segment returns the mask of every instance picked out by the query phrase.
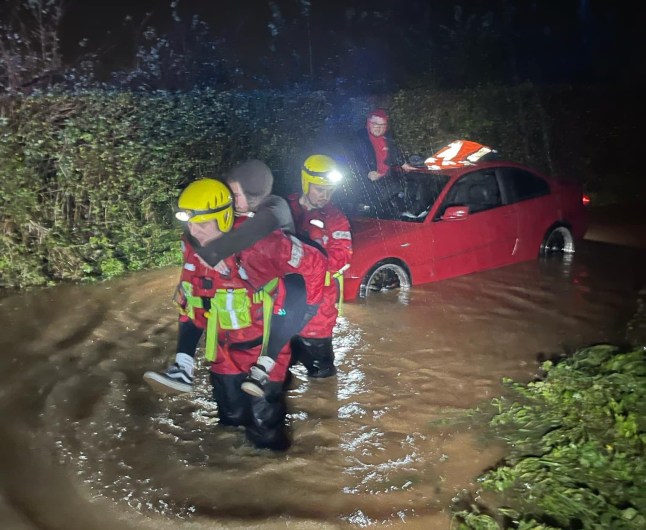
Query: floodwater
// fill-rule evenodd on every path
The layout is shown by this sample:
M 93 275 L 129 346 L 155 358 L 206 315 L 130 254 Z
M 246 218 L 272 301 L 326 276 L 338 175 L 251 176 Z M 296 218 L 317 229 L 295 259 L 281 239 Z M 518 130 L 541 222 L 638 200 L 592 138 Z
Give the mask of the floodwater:
M 169 299 L 178 269 L 159 270 L 93 286 L 63 286 L 7 297 L 0 301 L 0 526 L 3 530 L 269 528 L 325 529 L 382 526 L 412 529 L 449 529 L 451 500 L 463 489 L 475 489 L 475 476 L 502 457 L 502 448 L 481 438 L 478 426 L 465 419 L 464 412 L 501 394 L 503 376 L 525 381 L 535 376 L 540 360 L 597 342 L 623 343 L 646 278 L 646 249 L 608 243 L 602 236 L 582 243 L 570 264 L 531 262 L 418 287 L 405 294 L 387 293 L 362 303 L 346 304 L 335 341 L 339 371 L 338 379 L 308 381 L 297 368 L 288 400 L 294 444 L 286 454 L 280 456 L 248 447 L 240 430 L 219 428 L 203 367 L 193 396 L 159 397 L 140 378 L 147 369 L 163 369 L 174 356 L 176 317 Z

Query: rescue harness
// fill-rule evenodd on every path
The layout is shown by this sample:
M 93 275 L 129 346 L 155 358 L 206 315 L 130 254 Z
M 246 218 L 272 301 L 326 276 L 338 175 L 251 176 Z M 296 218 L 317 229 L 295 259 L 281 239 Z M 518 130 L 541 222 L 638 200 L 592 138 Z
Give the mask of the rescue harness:
M 263 310 L 263 334 L 261 351 L 260 356 L 264 355 L 269 340 L 271 316 L 273 312 L 276 290 L 279 280 L 275 278 L 249 296 L 246 288 L 224 289 L 216 289 L 213 298 L 204 297 L 193 294 L 193 284 L 188 281 L 182 281 L 180 287 L 186 301 L 185 307 L 180 307 L 180 312 L 192 320 L 195 320 L 195 309 L 203 309 L 207 321 L 206 334 L 205 357 L 210 363 L 216 360 L 218 329 L 235 330 L 247 328 L 252 325 L 251 306 L 262 302 Z

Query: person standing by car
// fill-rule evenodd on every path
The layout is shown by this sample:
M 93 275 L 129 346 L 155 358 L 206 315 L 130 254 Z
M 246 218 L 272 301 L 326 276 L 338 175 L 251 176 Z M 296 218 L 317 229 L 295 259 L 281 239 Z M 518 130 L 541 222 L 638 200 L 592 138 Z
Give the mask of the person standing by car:
M 401 171 L 407 172 L 415 168 L 407 163 L 400 163 L 400 156 L 392 137 L 389 132 L 389 117 L 384 109 L 378 108 L 368 114 L 365 127 L 356 132 L 351 145 L 351 157 L 353 169 L 356 173 L 355 180 L 359 195 L 363 197 L 368 205 L 385 208 L 391 199 L 403 190 Z
M 286 340 L 275 340 L 271 327 L 271 315 L 288 313 L 291 319 L 302 318 L 309 308 L 316 308 L 321 300 L 327 260 L 321 252 L 278 230 L 273 232 L 243 251 L 220 262 L 216 269 L 206 265 L 194 250 L 231 231 L 234 223 L 233 197 L 224 183 L 211 179 L 201 179 L 190 184 L 179 197 L 177 218 L 187 222 L 187 231 L 183 239 L 184 264 L 175 300 L 180 309 L 178 341 L 175 362 L 166 372 L 146 372 L 143 379 L 152 387 L 163 392 L 180 393 L 192 390 L 194 359 L 197 345 L 206 329 L 205 357 L 211 362 L 211 382 L 222 425 L 244 425 L 247 439 L 259 448 L 285 450 L 289 444 L 285 424 L 284 380 L 289 366 L 290 350 Z M 291 274 L 300 275 L 308 287 L 301 298 L 288 300 L 283 278 Z M 237 223 L 244 224 L 245 220 L 240 217 Z
M 313 241 L 325 249 L 328 259 L 328 266 L 322 300 L 317 313 L 299 334 L 292 339 L 292 364 L 301 361 L 306 368 L 310 377 L 321 378 L 333 376 L 336 372 L 332 339 L 333 331 L 338 315 L 338 304 L 342 303 L 343 293 L 343 272 L 348 266 L 352 252 L 352 241 L 349 220 L 330 200 L 342 178 L 334 160 L 326 155 L 314 154 L 306 159 L 301 170 L 301 183 L 302 193 L 291 194 L 288 199 L 298 235 Z

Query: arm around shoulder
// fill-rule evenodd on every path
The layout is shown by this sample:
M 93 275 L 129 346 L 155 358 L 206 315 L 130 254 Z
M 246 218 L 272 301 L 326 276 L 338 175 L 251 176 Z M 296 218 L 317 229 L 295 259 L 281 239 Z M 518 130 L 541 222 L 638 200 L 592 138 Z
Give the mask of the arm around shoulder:
M 219 261 L 248 248 L 262 239 L 275 230 L 280 229 L 293 229 L 293 222 L 287 202 L 280 197 L 271 194 L 259 204 L 255 214 L 239 226 L 204 246 L 196 249 L 197 254 L 210 266 L 215 266 Z

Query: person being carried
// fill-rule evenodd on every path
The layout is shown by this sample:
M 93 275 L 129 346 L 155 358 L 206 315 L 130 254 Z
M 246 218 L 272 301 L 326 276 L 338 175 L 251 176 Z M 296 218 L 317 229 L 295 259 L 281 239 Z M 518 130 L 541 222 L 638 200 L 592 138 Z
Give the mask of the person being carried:
M 247 221 L 229 232 L 203 246 L 196 249 L 197 254 L 206 264 L 218 268 L 222 260 L 231 255 L 245 249 L 276 229 L 292 234 L 296 233 L 294 222 L 287 201 L 281 197 L 270 194 L 273 184 L 273 176 L 269 167 L 260 160 L 253 159 L 242 163 L 232 169 L 226 180 L 233 193 L 235 201 L 235 211 L 237 215 L 247 217 Z M 272 342 L 281 346 L 299 333 L 318 310 L 308 306 L 302 314 L 292 309 L 291 300 L 300 300 L 306 287 L 301 276 L 290 274 L 284 278 L 283 283 L 288 303 L 284 311 L 272 316 Z
M 231 231 L 234 223 L 233 197 L 222 181 L 203 179 L 192 183 L 180 194 L 178 218 L 187 222 L 187 232 L 183 239 L 184 264 L 175 299 L 180 309 L 178 340 L 174 364 L 165 372 L 146 371 L 143 379 L 154 389 L 169 393 L 180 393 L 192 390 L 195 352 L 199 341 L 206 329 L 205 356 L 211 363 L 211 382 L 221 425 L 244 425 L 247 439 L 257 447 L 284 451 L 289 445 L 285 422 L 284 380 L 289 366 L 290 354 L 288 339 L 273 335 L 271 315 L 287 312 L 302 319 L 308 308 L 316 308 L 321 300 L 327 261 L 321 251 L 303 244 L 299 239 L 276 230 L 245 250 L 222 261 L 217 270 L 205 264 L 194 251 Z M 289 298 L 282 279 L 287 275 L 298 277 L 308 286 Z M 240 218 L 237 222 L 244 225 L 245 219 Z
M 235 199 L 235 209 L 237 214 L 249 216 L 247 222 L 198 249 L 199 256 L 212 266 L 216 266 L 219 261 L 236 253 L 250 246 L 278 228 L 292 234 L 295 229 L 293 220 L 287 202 L 281 197 L 271 194 L 273 183 L 273 175 L 270 169 L 263 161 L 252 159 L 235 166 L 226 179 Z
M 332 158 L 322 154 L 314 154 L 306 159 L 301 170 L 301 184 L 302 192 L 289 195 L 288 200 L 299 236 L 310 239 L 325 249 L 328 259 L 328 266 L 322 300 L 317 313 L 299 334 L 292 339 L 292 365 L 301 361 L 306 368 L 310 377 L 321 378 L 336 375 L 332 337 L 338 314 L 338 304 L 342 304 L 343 294 L 343 272 L 347 267 L 352 254 L 352 242 L 349 222 L 346 216 L 330 201 L 335 190 L 343 177 Z
M 268 166 L 260 160 L 251 159 L 235 166 L 225 178 L 234 197 L 235 213 L 247 220 L 243 223 L 236 223 L 233 228 L 192 248 L 203 264 L 218 270 L 227 270 L 223 260 L 248 248 L 277 229 L 289 233 L 295 233 L 294 224 L 290 209 L 285 199 L 270 194 L 273 183 L 273 175 Z M 297 274 L 287 274 L 281 284 L 285 292 L 285 303 L 282 311 L 272 315 L 272 350 L 277 351 L 302 329 L 309 320 L 316 312 L 316 307 L 306 307 L 301 312 L 299 303 L 306 295 L 306 286 L 302 276 Z M 171 392 L 191 392 L 193 378 L 188 376 L 188 370 L 178 370 L 172 366 L 162 375 Z M 178 343 L 178 352 L 184 352 Z M 183 364 L 188 368 L 188 360 Z

